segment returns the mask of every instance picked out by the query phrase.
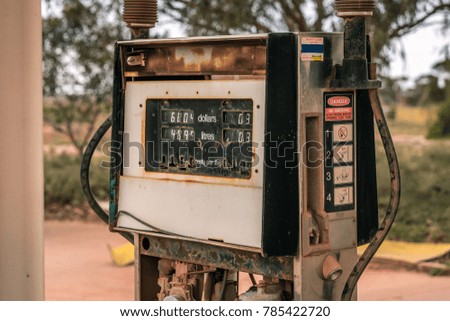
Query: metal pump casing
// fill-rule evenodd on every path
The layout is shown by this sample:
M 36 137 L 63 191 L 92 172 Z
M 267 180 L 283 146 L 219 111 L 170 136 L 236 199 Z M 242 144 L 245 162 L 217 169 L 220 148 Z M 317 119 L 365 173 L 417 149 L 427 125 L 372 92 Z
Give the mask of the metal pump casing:
M 359 183 L 375 179 L 374 160 L 370 151 L 372 137 L 358 128 L 357 122 L 370 107 L 364 105 L 365 93 L 349 88 L 331 89 L 330 84 L 335 72 L 333 66 L 343 61 L 343 35 L 326 33 L 280 33 L 266 35 L 120 41 L 116 48 L 113 123 L 113 138 L 111 182 L 110 225 L 113 230 L 136 233 L 137 265 L 153 264 L 155 257 L 259 274 L 292 282 L 294 299 L 339 299 L 345 280 L 356 261 L 356 246 L 369 238 L 377 228 L 372 217 L 376 210 L 376 191 L 372 185 L 360 193 Z M 213 149 L 215 143 L 240 147 L 239 154 L 227 154 L 210 169 L 205 166 L 207 160 L 198 158 L 195 152 L 210 143 Z M 329 281 L 323 275 L 323 266 L 330 254 L 342 269 L 342 277 Z M 168 142 L 169 147 L 149 147 L 148 141 L 159 144 Z M 359 139 L 369 153 L 358 153 Z M 145 299 L 152 291 L 138 291 L 138 297 Z M 357 231 L 359 221 L 365 221 L 365 228 Z M 141 272 L 140 289 L 147 282 Z M 178 151 L 170 152 L 170 144 L 177 146 Z

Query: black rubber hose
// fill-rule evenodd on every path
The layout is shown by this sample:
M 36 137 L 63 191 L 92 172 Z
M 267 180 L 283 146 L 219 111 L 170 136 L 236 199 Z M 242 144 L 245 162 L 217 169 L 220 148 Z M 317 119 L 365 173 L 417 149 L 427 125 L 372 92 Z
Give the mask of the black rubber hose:
M 391 195 L 386 214 L 379 229 L 367 248 L 362 255 L 352 271 L 346 283 L 341 299 L 345 301 L 351 300 L 356 285 L 360 277 L 386 237 L 394 222 L 400 202 L 401 186 L 399 165 L 395 149 L 385 116 L 384 115 L 377 89 L 369 89 L 369 95 L 370 101 L 376 123 L 382 140 L 389 167 L 390 175 Z
M 103 137 L 112 125 L 112 119 L 111 114 L 102 124 L 97 130 L 88 144 L 84 153 L 81 164 L 80 173 L 80 178 L 82 190 L 88 203 L 93 210 L 100 219 L 109 225 L 109 215 L 103 209 L 99 204 L 95 198 L 92 192 L 89 180 L 89 171 L 92 158 L 97 146 L 100 142 Z M 133 235 L 129 233 L 119 232 L 119 233 L 130 242 L 133 243 Z

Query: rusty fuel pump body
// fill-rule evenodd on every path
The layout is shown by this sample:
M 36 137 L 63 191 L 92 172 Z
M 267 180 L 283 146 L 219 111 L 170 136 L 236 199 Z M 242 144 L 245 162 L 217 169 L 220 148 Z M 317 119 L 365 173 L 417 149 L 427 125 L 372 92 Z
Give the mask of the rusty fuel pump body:
M 336 1 L 336 10 L 345 20 L 345 33 L 277 33 L 241 36 L 197 37 L 173 39 L 136 39 L 116 44 L 113 112 L 100 131 L 99 136 L 112 124 L 111 169 L 111 191 L 109 215 L 99 214 L 110 226 L 111 230 L 121 233 L 135 244 L 136 300 L 327 300 L 356 299 L 356 282 L 368 262 L 357 258 L 356 246 L 371 242 L 368 261 L 382 241 L 391 223 L 383 221 L 383 233 L 378 228 L 373 109 L 378 126 L 379 109 L 374 108 L 376 89 L 381 86 L 370 63 L 370 47 L 365 28 L 365 18 L 373 13 L 374 1 Z M 139 38 L 157 17 L 143 22 L 142 17 L 133 15 L 134 6 L 126 3 L 126 20 Z M 90 159 L 88 154 L 82 162 L 82 180 L 85 193 L 90 194 L 86 172 Z M 238 289 L 245 271 L 254 283 L 247 289 Z M 262 280 L 257 284 L 254 275 L 262 275 Z M 94 210 L 98 204 L 88 196 Z M 149 12 L 154 13 L 154 6 L 148 5 Z M 390 147 L 387 131 L 385 144 Z

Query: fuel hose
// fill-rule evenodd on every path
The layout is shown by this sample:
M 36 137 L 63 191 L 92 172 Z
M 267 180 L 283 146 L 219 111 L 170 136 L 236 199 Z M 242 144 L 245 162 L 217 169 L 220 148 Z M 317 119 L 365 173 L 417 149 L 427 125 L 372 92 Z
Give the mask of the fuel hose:
M 109 215 L 99 204 L 92 192 L 89 179 L 89 171 L 93 155 L 97 147 L 101 140 L 112 125 L 112 119 L 111 114 L 102 124 L 97 130 L 88 144 L 82 158 L 81 166 L 80 171 L 80 179 L 82 190 L 88 203 L 98 217 L 107 224 L 109 224 Z M 133 236 L 131 233 L 119 232 L 119 233 L 130 242 L 133 243 Z
M 368 90 L 371 106 L 378 129 L 383 145 L 389 166 L 391 195 L 388 207 L 384 218 L 379 229 L 362 255 L 356 264 L 347 280 L 341 299 L 343 301 L 347 301 L 351 300 L 356 285 L 360 277 L 371 260 L 385 239 L 394 222 L 400 202 L 401 186 L 399 165 L 394 145 L 392 139 L 382 107 L 377 88 Z M 374 64 L 372 67 L 371 73 L 373 78 L 375 74 Z

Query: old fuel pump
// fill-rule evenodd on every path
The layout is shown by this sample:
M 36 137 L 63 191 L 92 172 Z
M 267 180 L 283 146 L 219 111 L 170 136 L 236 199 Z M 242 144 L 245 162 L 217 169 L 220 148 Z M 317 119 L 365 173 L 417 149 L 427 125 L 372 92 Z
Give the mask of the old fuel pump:
M 200 37 L 173 39 L 134 39 L 116 43 L 113 111 L 89 144 L 82 164 L 81 175 L 83 188 L 92 207 L 113 231 L 119 232 L 135 244 L 136 296 L 137 300 L 356 300 L 355 284 L 391 227 L 398 206 L 400 189 L 399 169 L 389 132 L 376 91 L 381 86 L 370 58 L 370 43 L 366 33 L 366 17 L 373 15 L 374 0 L 348 1 L 342 0 L 335 3 L 337 14 L 345 19 L 344 33 L 278 33 L 236 36 Z M 97 144 L 112 123 L 110 210 L 106 214 L 91 195 L 88 173 L 90 160 Z M 392 196 L 387 214 L 379 229 L 378 220 L 374 136 L 374 117 L 381 135 L 391 172 Z M 151 1 L 141 10 L 136 7 L 140 1 L 125 1 L 124 19 L 138 38 L 156 23 L 156 1 Z M 248 290 L 238 286 L 243 272 L 248 273 L 254 283 Z M 371 243 L 358 261 L 356 246 Z M 264 276 L 257 285 L 254 274 Z

